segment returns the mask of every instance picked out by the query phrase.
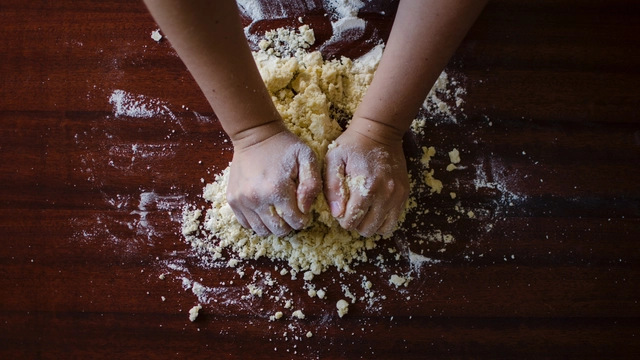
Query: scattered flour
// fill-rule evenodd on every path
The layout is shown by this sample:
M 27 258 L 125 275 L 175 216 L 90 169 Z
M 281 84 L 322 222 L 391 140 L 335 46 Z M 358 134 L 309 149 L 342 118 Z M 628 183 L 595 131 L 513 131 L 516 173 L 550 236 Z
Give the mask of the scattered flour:
M 170 112 L 166 104 L 158 99 L 148 98 L 142 95 L 135 95 L 125 91 L 117 89 L 113 91 L 109 99 L 109 103 L 113 105 L 114 113 L 116 117 L 126 116 L 136 118 L 150 118 L 159 115 L 166 115 Z

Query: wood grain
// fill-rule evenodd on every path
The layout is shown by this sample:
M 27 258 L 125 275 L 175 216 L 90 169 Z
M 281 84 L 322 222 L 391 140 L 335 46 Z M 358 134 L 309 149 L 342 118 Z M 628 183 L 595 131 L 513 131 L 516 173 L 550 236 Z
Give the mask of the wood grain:
M 250 279 L 240 278 L 233 268 L 201 266 L 179 234 L 182 205 L 201 204 L 202 179 L 209 182 L 231 159 L 232 149 L 207 102 L 167 41 L 153 42 L 149 33 L 157 28 L 141 2 L 116 1 L 5 2 L 0 7 L 0 358 L 424 358 L 635 358 L 640 351 L 640 133 L 638 89 L 640 56 L 640 7 L 635 1 L 495 1 L 489 4 L 446 69 L 467 88 L 463 113 L 456 124 L 438 119 L 426 126 L 426 135 L 407 135 L 407 156 L 417 157 L 421 146 L 435 146 L 442 154 L 454 147 L 461 150 L 464 169 L 448 173 L 446 156 L 435 157 L 432 164 L 445 186 L 446 195 L 422 195 L 417 199 L 430 213 L 409 215 L 407 229 L 369 254 L 372 259 L 382 253 L 387 259 L 383 268 L 371 263 L 360 265 L 355 276 L 330 270 L 313 280 L 328 290 L 329 301 L 287 293 L 307 319 L 269 322 L 269 315 L 283 307 L 267 297 L 278 292 L 269 288 L 263 298 L 240 300 Z M 388 37 L 395 6 L 375 1 L 359 14 L 368 22 L 364 38 L 327 47 L 325 56 L 358 56 L 374 45 L 365 39 Z M 413 249 L 441 262 L 415 268 L 409 286 L 399 291 L 388 284 L 389 275 L 411 270 L 406 258 L 395 259 L 386 250 L 405 238 Z M 109 99 L 118 88 L 169 109 L 151 118 L 117 116 Z M 341 281 L 360 295 L 363 274 L 385 298 L 371 308 L 358 301 L 341 320 L 335 312 L 335 301 L 342 296 Z M 195 323 L 189 322 L 187 312 L 199 300 L 181 285 L 183 276 L 220 290 Z M 301 281 L 278 275 L 273 269 L 285 265 L 262 260 L 243 262 L 247 272 L 271 271 L 282 288 L 301 292 Z M 318 1 L 316 7 L 300 15 L 315 29 L 319 45 L 331 37 L 331 25 Z M 419 242 L 419 235 L 432 234 L 435 228 L 457 239 L 442 252 L 439 244 Z M 296 24 L 296 17 L 259 21 L 250 26 L 251 33 Z M 461 215 L 447 192 L 456 191 L 460 206 L 477 214 L 474 219 Z M 178 263 L 190 273 L 169 268 Z

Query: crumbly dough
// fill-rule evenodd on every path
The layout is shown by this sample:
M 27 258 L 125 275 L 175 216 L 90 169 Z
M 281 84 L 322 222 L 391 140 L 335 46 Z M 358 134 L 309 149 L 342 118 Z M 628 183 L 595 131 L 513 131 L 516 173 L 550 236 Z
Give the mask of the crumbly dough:
M 324 159 L 328 146 L 341 134 L 342 129 L 337 120 L 346 120 L 350 119 L 371 81 L 382 52 L 381 46 L 374 49 L 370 55 L 356 61 L 346 58 L 324 61 L 319 52 L 307 52 L 302 46 L 294 50 L 296 44 L 307 44 L 313 40 L 313 31 L 306 25 L 299 28 L 296 41 L 290 31 L 286 35 L 294 56 L 287 57 L 277 56 L 280 51 L 270 51 L 274 39 L 261 42 L 259 51 L 254 53 L 254 58 L 273 101 L 288 128 L 310 146 L 320 160 Z M 310 279 L 312 275 L 318 275 L 331 265 L 348 272 L 353 261 L 367 261 L 365 250 L 375 248 L 379 235 L 364 239 L 355 231 L 345 231 L 332 216 L 323 194 L 318 195 L 312 209 L 313 221 L 309 227 L 281 238 L 274 235 L 261 237 L 251 230 L 244 229 L 236 219 L 226 199 L 230 166 L 217 175 L 214 182 L 206 185 L 203 196 L 212 206 L 206 212 L 203 229 L 206 237 L 196 236 L 200 228 L 193 223 L 200 217 L 199 210 L 185 212 L 182 233 L 195 249 L 212 253 L 214 258 L 221 258 L 223 248 L 231 248 L 241 259 L 266 257 L 283 260 L 296 272 L 305 271 L 305 279 Z M 357 177 L 349 181 L 362 193 L 366 194 L 365 179 Z
M 431 169 L 430 171 L 427 170 L 423 172 L 423 179 L 424 183 L 430 187 L 430 189 L 431 193 L 435 192 L 439 194 L 440 194 L 443 188 L 443 183 L 439 180 L 434 178 L 434 174 L 435 170 Z
M 424 146 L 422 147 L 423 155 L 420 161 L 425 167 L 429 168 L 431 158 L 436 155 L 436 150 L 433 146 L 429 147 Z

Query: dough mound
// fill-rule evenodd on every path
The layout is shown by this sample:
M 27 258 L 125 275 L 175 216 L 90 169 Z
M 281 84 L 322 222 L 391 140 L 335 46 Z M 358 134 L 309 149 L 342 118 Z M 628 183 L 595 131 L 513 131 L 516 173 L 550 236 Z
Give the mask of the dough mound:
M 267 32 L 265 40 L 260 42 L 260 50 L 253 53 L 256 64 L 277 108 L 289 130 L 306 142 L 319 158 L 323 160 L 329 146 L 343 131 L 337 120 L 346 121 L 350 119 L 370 83 L 382 53 L 382 45 L 377 46 L 368 54 L 354 61 L 345 57 L 328 61 L 324 61 L 320 52 L 309 52 L 305 50 L 314 41 L 313 31 L 307 26 L 301 26 L 298 32 L 284 29 Z M 312 212 L 314 220 L 309 227 L 281 238 L 274 235 L 262 238 L 250 230 L 244 229 L 236 219 L 226 199 L 226 193 L 231 165 L 217 175 L 214 182 L 206 185 L 204 192 L 204 199 L 212 204 L 207 211 L 202 228 L 198 226 L 199 210 L 185 210 L 183 224 L 183 235 L 196 250 L 212 253 L 214 259 L 221 258 L 223 249 L 228 248 L 242 258 L 258 259 L 263 256 L 288 262 L 294 277 L 297 272 L 308 270 L 317 275 L 333 265 L 341 270 L 350 271 L 349 265 L 355 260 L 367 261 L 365 250 L 374 248 L 379 237 L 362 238 L 357 232 L 343 230 L 332 216 L 324 196 L 320 194 L 313 205 Z M 278 49 L 284 42 L 290 55 L 280 55 L 285 52 Z M 200 228 L 205 236 L 200 236 Z

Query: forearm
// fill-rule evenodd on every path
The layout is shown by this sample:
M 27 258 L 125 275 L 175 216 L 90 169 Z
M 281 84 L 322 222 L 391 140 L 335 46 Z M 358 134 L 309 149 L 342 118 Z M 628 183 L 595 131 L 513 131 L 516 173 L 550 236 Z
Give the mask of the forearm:
M 388 43 L 371 85 L 357 110 L 351 125 L 360 132 L 371 132 L 383 137 L 380 141 L 399 139 L 408 129 L 418 110 L 435 81 L 477 17 L 488 0 L 401 0 Z
M 214 110 L 224 129 L 235 143 L 242 141 L 252 143 L 257 141 L 282 127 L 280 117 L 266 89 L 252 56 L 243 31 L 235 0 L 219 0 L 215 1 L 199 0 L 186 1 L 164 0 L 145 0 L 147 7 L 193 76 Z M 252 129 L 261 129 L 260 134 L 256 134 Z

